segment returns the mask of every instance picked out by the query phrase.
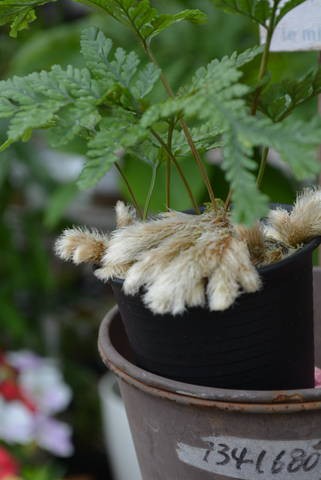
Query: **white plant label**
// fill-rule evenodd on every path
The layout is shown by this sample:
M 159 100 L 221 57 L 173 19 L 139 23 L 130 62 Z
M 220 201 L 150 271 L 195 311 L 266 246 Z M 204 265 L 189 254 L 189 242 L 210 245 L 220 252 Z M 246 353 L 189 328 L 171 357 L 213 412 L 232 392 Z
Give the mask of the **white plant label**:
M 240 438 L 227 436 L 212 436 L 201 439 L 205 443 L 203 448 L 193 446 L 178 442 L 176 450 L 178 456 L 181 461 L 198 469 L 237 479 L 248 480 L 299 480 L 321 480 L 321 439 L 306 440 L 276 441 Z
M 296 51 L 321 50 L 321 0 L 306 0 L 305 2 L 294 9 L 284 16 L 277 27 L 272 38 L 271 51 Z M 261 42 L 265 43 L 266 31 L 262 27 L 261 32 Z

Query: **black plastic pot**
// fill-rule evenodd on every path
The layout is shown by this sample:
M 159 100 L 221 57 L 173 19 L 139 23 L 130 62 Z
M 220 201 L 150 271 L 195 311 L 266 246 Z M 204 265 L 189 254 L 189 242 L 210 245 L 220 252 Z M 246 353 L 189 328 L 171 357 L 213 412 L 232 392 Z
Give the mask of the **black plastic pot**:
M 241 295 L 230 309 L 223 312 L 211 312 L 207 309 L 193 307 L 181 316 L 163 315 L 155 315 L 145 307 L 140 296 L 128 296 L 122 292 L 122 280 L 112 280 L 111 284 L 126 331 L 136 364 L 140 367 L 153 373 L 175 380 L 193 384 L 222 388 L 254 390 L 271 390 L 312 388 L 314 384 L 313 288 L 312 271 L 312 251 L 321 243 L 318 237 L 292 255 L 275 264 L 258 269 L 264 284 L 260 292 Z

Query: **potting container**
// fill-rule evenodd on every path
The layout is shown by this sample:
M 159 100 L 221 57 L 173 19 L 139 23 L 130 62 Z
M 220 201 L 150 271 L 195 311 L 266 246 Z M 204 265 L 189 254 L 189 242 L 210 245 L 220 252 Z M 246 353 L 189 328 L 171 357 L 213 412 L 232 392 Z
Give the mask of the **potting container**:
M 104 438 L 107 452 L 113 475 L 113 480 L 141 480 L 141 474 L 139 468 L 126 413 L 124 405 L 115 376 L 110 371 L 101 378 L 99 385 L 99 394 L 101 402 L 101 406 Z M 126 459 L 124 462 L 124 455 Z
M 126 408 L 142 473 L 143 480 L 224 480 L 232 479 L 250 480 L 321 480 L 321 389 L 308 389 L 265 391 L 227 390 L 200 386 L 174 381 L 143 370 L 133 363 L 128 340 L 116 307 L 107 316 L 100 327 L 99 344 L 100 353 L 106 365 L 116 373 Z M 316 331 L 320 332 L 321 320 L 321 270 L 315 273 L 316 301 L 315 317 Z M 317 365 L 321 363 L 321 337 L 317 336 Z
M 259 269 L 264 287 L 258 292 L 241 295 L 232 307 L 222 312 L 211 312 L 206 308 L 191 308 L 182 315 L 155 315 L 144 306 L 141 295 L 131 296 L 125 295 L 122 289 L 123 282 L 117 279 L 110 282 L 114 293 L 134 357 L 136 365 L 153 373 L 182 382 L 225 388 L 261 390 L 301 388 L 313 387 L 314 366 L 312 252 L 321 243 L 319 238 L 310 242 L 295 253 L 279 262 Z

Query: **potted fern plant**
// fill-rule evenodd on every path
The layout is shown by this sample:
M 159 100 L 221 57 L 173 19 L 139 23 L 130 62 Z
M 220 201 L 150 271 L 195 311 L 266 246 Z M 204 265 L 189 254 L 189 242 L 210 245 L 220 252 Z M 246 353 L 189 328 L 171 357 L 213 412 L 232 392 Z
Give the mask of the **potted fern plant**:
M 57 241 L 56 251 L 63 259 L 94 264 L 96 277 L 111 282 L 137 364 L 153 372 L 190 383 L 230 388 L 265 389 L 311 387 L 314 381 L 312 309 L 312 251 L 318 245 L 321 232 L 321 194 L 319 190 L 306 191 L 300 195 L 292 211 L 281 207 L 269 210 L 269 199 L 260 189 L 270 150 L 275 150 L 299 180 L 314 177 L 320 169 L 315 155 L 321 136 L 321 122 L 317 115 L 306 122 L 289 114 L 321 91 L 320 67 L 310 71 L 302 78 L 292 78 L 280 84 L 273 83 L 269 75 L 270 47 L 274 32 L 282 17 L 305 0 L 235 2 L 231 0 L 211 0 L 213 6 L 231 13 L 244 15 L 266 30 L 266 44 L 219 59 L 213 59 L 175 92 L 158 62 L 152 40 L 180 21 L 204 23 L 207 17 L 198 9 L 187 9 L 174 14 L 159 13 L 147 0 L 87 0 L 87 4 L 96 7 L 130 29 L 140 48 L 141 56 L 118 47 L 95 27 L 84 29 L 81 38 L 81 51 L 84 61 L 84 68 L 53 66 L 51 70 L 34 73 L 0 82 L 0 117 L 9 119 L 8 135 L 0 150 L 20 140 L 28 140 L 35 129 L 47 129 L 52 145 L 58 147 L 80 135 L 88 144 L 87 160 L 78 182 L 81 188 L 91 188 L 112 167 L 117 169 L 127 185 L 132 205 L 116 204 L 117 228 L 111 236 L 87 229 L 67 229 Z M 11 23 L 11 35 L 15 35 L 35 18 L 35 7 L 49 2 L 45 0 L 24 1 L 4 0 L 0 6 L 0 24 Z M 140 205 L 122 167 L 122 160 L 126 155 L 151 165 L 150 185 L 145 205 Z M 206 168 L 205 155 L 214 148 L 221 152 L 221 167 L 231 187 L 226 199 L 217 198 Z M 184 172 L 184 159 L 190 151 L 208 193 L 208 203 L 200 207 Z M 175 169 L 190 199 L 190 213 L 171 210 L 172 173 Z M 150 201 L 160 166 L 166 170 L 166 188 L 164 192 L 164 212 L 149 218 Z M 246 81 L 242 72 L 251 61 L 259 64 L 255 82 Z M 158 83 L 163 85 L 163 97 L 156 99 L 150 94 Z

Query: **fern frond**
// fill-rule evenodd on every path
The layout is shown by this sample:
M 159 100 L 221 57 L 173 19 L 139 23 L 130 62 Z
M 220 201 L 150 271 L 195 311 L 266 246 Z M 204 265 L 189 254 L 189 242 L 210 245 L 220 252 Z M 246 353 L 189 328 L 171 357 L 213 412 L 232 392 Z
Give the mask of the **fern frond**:
M 108 171 L 115 162 L 125 153 L 127 149 L 141 143 L 147 137 L 149 132 L 136 123 L 134 118 L 131 118 L 131 123 L 128 119 L 124 120 L 123 114 L 119 116 L 115 115 L 113 117 L 107 118 L 102 121 L 99 126 L 99 130 L 93 138 L 88 143 L 88 160 L 78 180 L 78 185 L 83 189 L 89 188 L 96 184 Z
M 140 60 L 135 52 L 126 53 L 122 48 L 117 48 L 113 57 L 111 55 L 113 44 L 111 40 L 105 37 L 105 35 L 95 27 L 90 27 L 83 31 L 81 37 L 81 52 L 85 59 L 87 67 L 91 72 L 94 78 L 100 79 L 104 84 L 106 89 L 110 88 L 114 85 L 118 85 L 131 94 L 135 99 L 142 99 L 152 90 L 160 75 L 160 70 L 154 65 L 150 63 L 138 71 Z
M 10 32 L 11 36 L 16 37 L 19 31 L 28 28 L 29 24 L 35 20 L 36 18 L 35 8 L 42 5 L 48 3 L 48 0 L 2 0 L 0 4 L 0 25 L 11 24 L 11 28 Z M 49 0 L 54 1 L 56 0 Z
M 59 111 L 69 106 L 69 123 L 62 121 L 62 126 L 76 130 L 83 113 L 88 120 L 88 109 L 98 122 L 98 113 L 94 111 L 103 93 L 97 81 L 91 78 L 89 70 L 85 69 L 79 69 L 69 66 L 65 69 L 55 66 L 48 72 L 33 73 L 24 77 L 13 77 L 12 79 L 0 82 L 0 117 L 11 117 L 8 132 L 8 138 L 5 147 L 18 140 L 28 138 L 34 129 L 46 128 L 59 122 Z M 70 115 L 73 111 L 76 115 Z
M 141 123 L 144 127 L 150 127 L 164 118 L 168 120 L 174 116 L 182 115 L 199 123 L 211 122 L 222 135 L 224 157 L 222 165 L 226 178 L 231 185 L 234 221 L 249 224 L 266 213 L 268 201 L 267 197 L 258 191 L 256 184 L 256 172 L 257 166 L 253 159 L 253 147 L 262 145 L 276 149 L 284 160 L 291 166 L 295 175 L 300 179 L 309 177 L 317 172 L 319 168 L 314 149 L 320 141 L 321 131 L 320 120 L 308 124 L 304 122 L 274 124 L 271 120 L 253 117 L 249 114 L 244 96 L 248 94 L 249 88 L 240 83 L 241 72 L 236 68 L 237 59 L 234 55 L 232 58 L 223 58 L 220 62 L 215 60 L 206 67 L 199 69 L 189 85 L 175 98 L 153 106 L 147 110 L 142 118 Z
M 235 13 L 243 15 L 249 17 L 253 21 L 260 24 L 265 27 L 266 27 L 269 19 L 271 15 L 272 9 L 269 0 L 212 0 L 212 3 L 217 7 L 229 13 Z
M 149 0 L 89 0 L 90 3 L 100 7 L 119 22 L 131 28 L 143 42 L 149 41 L 163 31 L 176 23 L 186 20 L 196 23 L 203 23 L 206 19 L 206 15 L 198 9 L 190 10 L 184 10 L 175 14 L 160 14 L 156 9 L 152 7 Z

